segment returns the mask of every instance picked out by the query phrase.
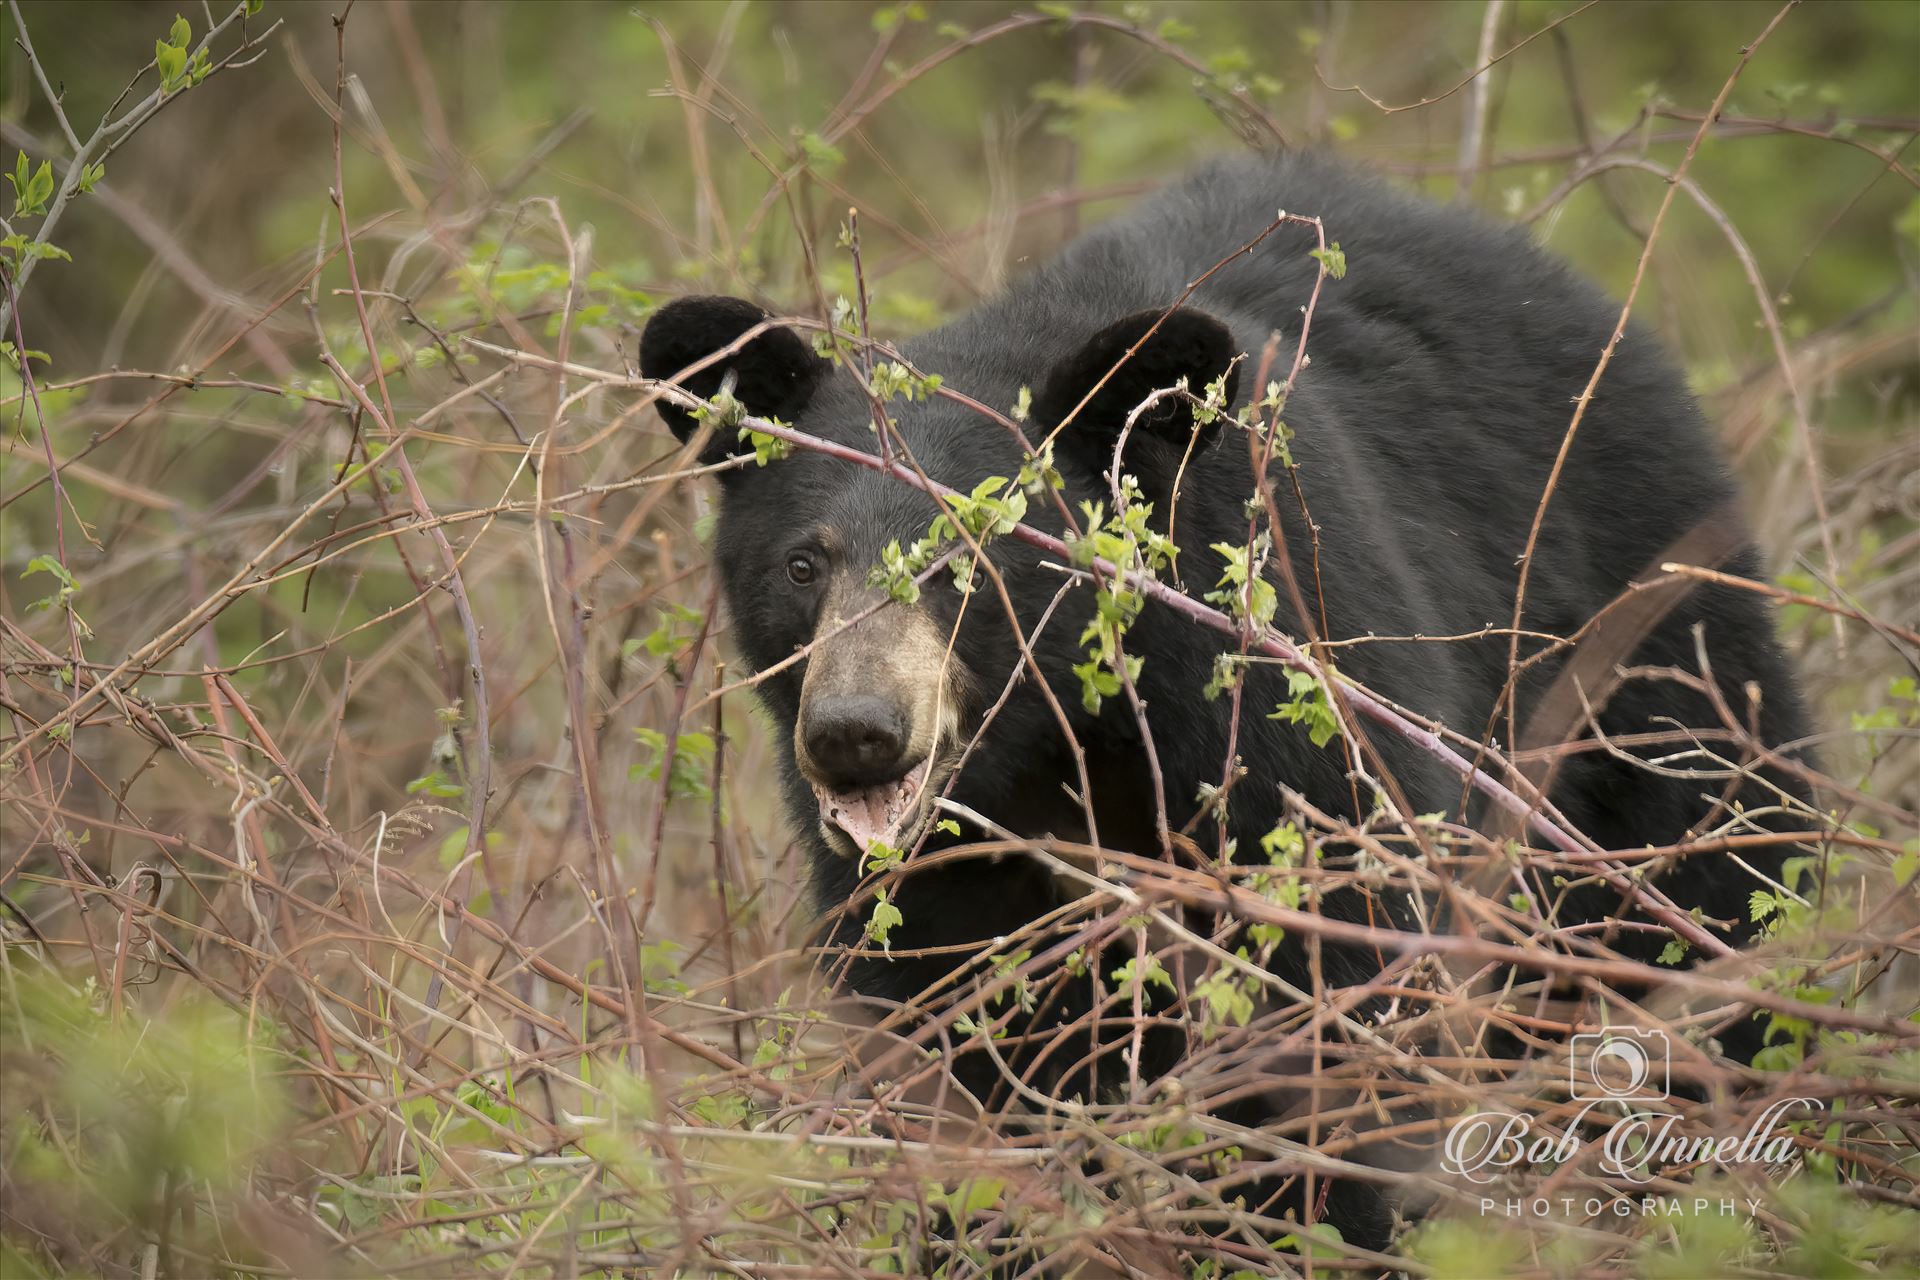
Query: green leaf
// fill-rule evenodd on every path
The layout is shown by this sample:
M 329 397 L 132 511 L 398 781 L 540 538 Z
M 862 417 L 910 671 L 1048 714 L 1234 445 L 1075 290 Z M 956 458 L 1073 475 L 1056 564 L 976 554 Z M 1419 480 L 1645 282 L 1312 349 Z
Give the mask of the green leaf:
M 793 446 L 788 440 L 766 433 L 742 425 L 738 430 L 737 437 L 750 443 L 753 449 L 757 466 L 764 467 L 773 461 L 786 458 L 791 454 Z M 695 412 L 696 419 L 700 417 L 700 411 Z
M 1072 670 L 1081 681 L 1083 706 L 1089 714 L 1098 714 L 1104 699 L 1116 696 L 1122 691 L 1122 685 L 1117 675 L 1103 667 L 1097 660 L 1091 660 L 1074 666 Z
M 1305 850 L 1305 840 L 1294 823 L 1286 820 L 1261 837 L 1260 844 L 1271 865 L 1278 867 L 1297 867 Z
M 1344 279 L 1347 269 L 1346 258 L 1339 243 L 1335 240 L 1324 249 L 1315 248 L 1308 255 L 1320 264 L 1328 276 L 1336 280 Z
M 904 552 L 897 540 L 892 540 L 882 551 L 881 563 L 869 571 L 868 586 L 886 591 L 890 598 L 899 603 L 911 605 L 919 601 L 920 589 L 915 577 L 924 565 L 922 548 L 920 544 Z M 931 548 L 924 554 L 930 559 Z
M 892 30 L 903 21 L 914 22 L 924 22 L 927 16 L 924 6 L 916 2 L 881 7 L 874 12 L 871 22 L 872 28 L 877 34 L 884 34 Z
M 4 357 L 8 365 L 17 370 L 21 367 L 21 353 L 12 341 L 0 341 L 0 357 Z M 26 359 L 50 365 L 51 359 L 48 353 L 38 349 L 28 348 L 24 353 Z
M 43 161 L 30 179 L 28 194 L 28 204 L 36 209 L 43 207 L 54 191 L 54 181 L 49 161 Z
M 798 138 L 800 149 L 808 167 L 824 173 L 835 171 L 845 163 L 844 153 L 816 132 L 804 132 Z
M 941 1197 L 950 1216 L 957 1220 L 963 1221 L 972 1215 L 983 1212 L 993 1207 L 999 1200 L 1005 1185 L 1004 1179 L 983 1177 L 971 1179 L 952 1192 L 946 1193 Z
M 643 944 L 640 949 L 642 981 L 647 990 L 673 995 L 684 995 L 691 989 L 681 977 L 681 961 L 676 953 L 683 950 L 680 944 L 669 939 Z
M 1307 727 L 1310 739 L 1316 747 L 1323 747 L 1340 733 L 1339 721 L 1328 700 L 1324 687 L 1310 673 L 1291 669 L 1287 674 L 1290 696 L 1289 701 L 1278 706 L 1268 718 L 1284 722 L 1302 724 Z
M 645 638 L 631 638 L 623 642 L 621 652 L 623 658 L 630 658 L 642 649 L 653 658 L 670 659 L 697 638 L 699 625 L 705 616 L 699 611 L 683 605 L 669 604 L 662 610 L 661 619 Z
M 1264 532 L 1256 542 L 1251 559 L 1247 547 L 1223 542 L 1212 543 L 1212 548 L 1224 558 L 1224 571 L 1218 581 L 1216 590 L 1206 593 L 1205 600 L 1218 604 L 1256 629 L 1263 629 L 1270 624 L 1277 610 L 1277 593 L 1272 583 L 1256 571 L 1258 561 L 1263 558 L 1271 541 Z
M 165 40 L 157 40 L 155 47 L 155 64 L 161 76 L 163 94 L 173 92 L 183 83 L 187 59 L 185 49 L 168 44 Z
M 676 737 L 668 785 L 668 799 L 686 797 L 704 801 L 712 798 L 710 780 L 715 749 L 714 739 L 708 733 L 682 732 Z M 666 735 L 659 731 L 642 727 L 635 730 L 636 739 L 649 753 L 649 759 L 631 766 L 628 777 L 658 781 L 661 776 L 661 759 L 667 748 Z
M 888 361 L 879 365 L 874 369 L 871 381 L 873 392 L 883 401 L 890 400 L 896 396 L 904 396 L 909 402 L 931 399 L 943 382 L 941 375 L 933 374 L 919 377 L 901 363 Z
M 1257 979 L 1234 972 L 1223 966 L 1193 985 L 1192 994 L 1206 1003 L 1205 1027 L 1216 1030 L 1226 1025 L 1246 1026 L 1256 1010 L 1252 996 L 1258 985 Z
M 1248 926 L 1248 937 L 1258 946 L 1264 950 L 1277 946 L 1285 937 L 1285 930 L 1281 926 L 1266 924 L 1253 924 Z
M 710 1127 L 725 1129 L 736 1129 L 742 1127 L 748 1112 L 748 1102 L 744 1093 L 737 1090 L 731 1093 L 702 1096 L 693 1103 L 690 1109 L 695 1116 Z
M 464 792 L 462 786 L 438 771 L 434 771 L 406 783 L 405 792 L 410 795 L 423 794 L 439 798 L 452 798 L 461 796 Z
M 884 889 L 877 892 L 876 899 L 865 928 L 865 935 L 868 940 L 880 943 L 883 948 L 890 951 L 890 930 L 904 923 L 903 913 L 891 903 Z
M 166 43 L 172 47 L 184 50 L 191 40 L 191 27 L 188 21 L 182 16 L 177 14 L 170 29 L 169 37 Z
M 68 590 L 77 590 L 76 582 L 68 569 L 52 554 L 42 554 L 31 559 L 22 573 L 23 578 L 38 573 L 50 573 Z
M 1136 976 L 1136 969 L 1140 958 L 1136 957 L 1111 971 L 1110 978 L 1117 985 L 1125 987 L 1137 981 L 1143 984 L 1159 985 L 1171 994 L 1176 991 L 1171 978 L 1157 956 L 1150 953 L 1146 955 L 1144 969 Z
M 14 171 L 6 176 L 14 192 L 14 216 L 35 216 L 44 212 L 46 204 L 53 194 L 55 185 L 49 161 L 42 161 L 37 170 L 31 167 L 31 163 L 23 151 L 17 154 Z

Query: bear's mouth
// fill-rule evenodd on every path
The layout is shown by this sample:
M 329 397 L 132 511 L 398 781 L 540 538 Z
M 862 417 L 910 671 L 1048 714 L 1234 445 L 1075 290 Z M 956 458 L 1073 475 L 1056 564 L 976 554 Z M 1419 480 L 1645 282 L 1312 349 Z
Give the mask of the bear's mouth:
M 818 800 L 822 826 L 829 833 L 842 832 L 862 856 L 871 852 L 877 843 L 904 853 L 927 806 L 923 804 L 934 755 L 930 754 L 897 780 L 863 787 L 833 788 L 815 782 L 811 784 Z

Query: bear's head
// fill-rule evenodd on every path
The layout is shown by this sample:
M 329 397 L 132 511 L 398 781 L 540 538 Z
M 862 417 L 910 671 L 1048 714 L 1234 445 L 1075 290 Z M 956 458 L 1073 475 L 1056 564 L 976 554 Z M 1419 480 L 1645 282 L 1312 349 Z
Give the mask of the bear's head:
M 776 419 L 835 448 L 795 447 L 757 461 L 741 421 L 661 396 L 656 405 L 678 439 L 718 475 L 719 506 L 713 549 L 739 647 L 760 678 L 756 689 L 782 729 L 794 828 L 810 845 L 850 857 L 877 843 L 908 850 L 935 822 L 934 798 L 950 787 L 956 800 L 991 795 L 995 819 L 1006 821 L 1009 797 L 1034 830 L 1071 828 L 1071 802 L 1052 777 L 1028 796 L 1020 792 L 1095 728 L 1075 670 L 1095 591 L 1052 558 L 1011 536 L 993 539 L 981 566 L 951 539 L 932 555 L 925 540 L 941 509 L 927 492 L 849 456 L 882 457 L 875 414 L 888 414 L 887 461 L 968 495 L 992 477 L 1014 478 L 1047 439 L 1061 489 L 999 487 L 1031 526 L 1061 535 L 1066 510 L 1084 527 L 1083 500 L 1115 511 L 1116 467 L 1139 482 L 1129 501 L 1155 504 L 1160 529 L 1177 476 L 1214 446 L 1223 419 L 1194 409 L 1207 384 L 1221 378 L 1232 404 L 1239 348 L 1227 326 L 1198 310 L 1145 311 L 1078 335 L 1063 325 L 1030 340 L 985 322 L 905 347 L 913 373 L 941 375 L 938 392 L 875 401 L 848 370 L 817 354 L 813 343 L 742 298 L 693 296 L 664 306 L 647 324 L 640 346 L 641 372 L 712 404 L 729 398 L 755 419 Z M 951 775 L 988 723 L 966 775 L 991 774 L 984 788 Z M 1023 425 L 1006 414 L 1029 388 L 1031 411 Z

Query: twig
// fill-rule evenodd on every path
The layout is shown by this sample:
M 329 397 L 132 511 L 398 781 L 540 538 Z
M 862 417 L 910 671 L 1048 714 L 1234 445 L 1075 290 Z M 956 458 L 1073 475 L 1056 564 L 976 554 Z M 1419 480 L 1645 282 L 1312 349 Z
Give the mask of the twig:
M 472 861 L 480 861 L 497 899 L 500 887 L 494 876 L 486 845 L 486 808 L 491 790 L 491 742 L 490 711 L 479 627 L 461 575 L 459 563 L 443 530 L 436 525 L 426 530 L 439 553 L 466 642 L 468 663 L 467 676 L 474 700 L 474 744 L 467 770 L 468 818 L 465 857 L 453 891 L 463 902 Z M 394 444 L 381 457 L 391 457 L 409 501 L 421 522 L 431 521 L 432 512 L 402 444 L 359 279 L 344 191 L 341 124 L 336 116 L 332 133 L 334 186 L 333 197 L 341 238 L 341 247 L 353 293 L 357 317 L 381 395 L 382 407 L 376 407 L 358 384 L 329 352 L 322 361 Z M 334 22 L 337 49 L 336 106 L 343 107 L 346 78 L 344 40 L 351 3 Z M 436 1009 L 441 987 L 440 973 L 436 971 L 425 1000 L 428 1010 Z M 454 952 L 465 911 L 453 918 L 447 951 Z
M 1518 663 L 1518 632 L 1522 626 L 1526 591 L 1541 527 L 1576 436 L 1599 383 L 1622 341 L 1664 221 L 1680 187 L 1670 184 L 1655 215 L 1615 326 L 1585 387 L 1576 399 L 1575 410 L 1562 439 L 1535 511 L 1519 563 L 1508 655 L 1508 672 L 1514 672 Z M 1789 0 L 1745 49 L 1722 87 L 1674 173 L 1676 180 L 1685 175 L 1715 119 L 1757 49 L 1799 1 Z M 1510 741 L 1516 741 L 1513 679 L 1511 675 L 1502 699 L 1508 720 Z M 1486 729 L 1489 742 L 1499 711 Z
M 1487 0 L 1483 12 L 1476 62 L 1483 70 L 1473 78 L 1461 131 L 1456 174 L 1456 198 L 1464 200 L 1470 198 L 1480 161 L 1487 121 L 1487 107 L 1491 84 L 1490 70 L 1494 64 L 1494 44 L 1504 14 L 1505 0 Z M 1560 25 L 1556 23 L 1542 30 L 1560 31 Z
M 79 192 L 88 170 L 103 162 L 140 130 L 167 103 L 179 97 L 181 91 L 159 87 L 118 117 L 113 115 L 126 95 L 114 102 L 92 135 L 80 143 L 67 119 L 60 99 L 52 92 L 45 73 L 28 42 L 16 0 L 8 0 L 21 43 L 65 135 L 76 148 L 65 175 L 29 246 L 13 269 L 14 294 L 21 292 L 43 255 L 35 251 L 45 247 L 72 197 Z M 237 48 L 210 66 L 207 78 L 239 63 L 240 57 L 262 44 L 282 23 L 277 20 L 258 36 L 248 34 Z M 242 0 L 187 52 L 188 64 L 235 22 L 245 18 L 247 4 Z M 15 304 L 12 297 L 0 300 L 0 328 L 4 328 Z

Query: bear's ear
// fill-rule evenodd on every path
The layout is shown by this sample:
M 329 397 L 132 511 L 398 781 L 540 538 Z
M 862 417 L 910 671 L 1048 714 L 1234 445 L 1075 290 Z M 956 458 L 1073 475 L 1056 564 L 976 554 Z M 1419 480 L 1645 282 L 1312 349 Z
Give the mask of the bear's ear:
M 682 372 L 733 346 L 746 333 L 771 319 L 763 309 L 745 299 L 723 296 L 696 296 L 674 300 L 649 319 L 640 341 L 640 367 L 643 378 L 670 380 L 702 399 L 711 400 L 730 374 L 734 378 L 733 395 L 754 415 L 794 421 L 807 404 L 828 366 L 798 334 L 783 326 L 770 326 L 743 346 L 680 378 Z M 698 426 L 690 411 L 661 399 L 656 404 L 661 415 L 683 444 L 692 437 Z M 734 441 L 716 439 L 703 462 L 715 461 L 730 454 Z
M 1206 385 L 1225 374 L 1226 402 L 1232 405 L 1239 373 L 1231 330 L 1206 313 L 1183 308 L 1166 315 L 1157 309 L 1135 313 L 1105 328 L 1043 378 L 1035 406 L 1038 418 L 1051 429 L 1073 417 L 1064 434 L 1111 447 L 1133 410 L 1157 390 L 1173 386 L 1184 377 L 1191 395 L 1204 398 Z M 1138 418 L 1133 438 L 1157 438 L 1184 451 L 1194 427 L 1192 404 L 1180 396 L 1164 396 Z M 1217 431 L 1218 419 L 1204 427 L 1195 449 L 1204 448 Z

